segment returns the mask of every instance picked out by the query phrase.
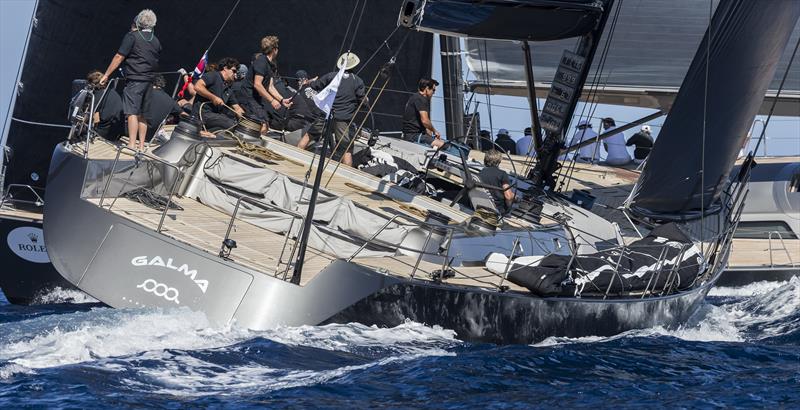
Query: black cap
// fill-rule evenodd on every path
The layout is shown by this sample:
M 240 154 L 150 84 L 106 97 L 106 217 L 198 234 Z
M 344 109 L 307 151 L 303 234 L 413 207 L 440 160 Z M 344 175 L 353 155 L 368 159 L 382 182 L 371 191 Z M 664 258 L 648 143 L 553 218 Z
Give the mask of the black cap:
M 304 70 L 299 70 L 295 73 L 295 77 L 298 79 L 307 79 L 308 77 L 308 75 L 306 71 Z
M 524 130 L 524 134 L 527 135 L 532 135 L 532 131 L 531 127 L 526 127 Z

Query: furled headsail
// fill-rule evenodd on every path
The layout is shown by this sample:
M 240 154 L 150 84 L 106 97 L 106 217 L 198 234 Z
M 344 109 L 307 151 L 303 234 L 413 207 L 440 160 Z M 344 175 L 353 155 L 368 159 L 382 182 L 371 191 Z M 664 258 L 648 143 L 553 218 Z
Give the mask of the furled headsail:
M 581 36 L 591 31 L 597 24 L 603 13 L 602 3 L 595 0 L 488 0 L 484 1 L 468 0 L 407 0 L 404 4 L 397 24 L 423 31 L 452 36 L 514 40 L 545 41 Z
M 773 0 L 761 2 L 746 0 L 722 0 L 719 5 L 704 38 L 697 51 L 645 167 L 633 191 L 629 207 L 635 214 L 662 219 L 685 217 L 710 208 L 718 198 L 777 67 L 800 14 L 797 0 Z

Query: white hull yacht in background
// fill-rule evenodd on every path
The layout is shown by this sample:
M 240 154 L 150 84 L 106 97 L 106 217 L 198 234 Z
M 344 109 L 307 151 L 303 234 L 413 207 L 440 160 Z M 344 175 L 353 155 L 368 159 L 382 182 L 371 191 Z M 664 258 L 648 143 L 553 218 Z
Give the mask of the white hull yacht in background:
M 617 225 L 573 203 L 553 190 L 564 135 L 614 1 L 542 1 L 487 3 L 464 1 L 403 2 L 399 23 L 412 29 L 466 36 L 535 41 L 571 37 L 580 39 L 574 51 L 565 50 L 560 77 L 572 82 L 555 91 L 564 106 L 563 116 L 543 122 L 548 130 L 530 180 L 517 183 L 523 200 L 513 214 L 499 218 L 480 196 L 485 187 L 475 183 L 469 167 L 463 167 L 463 180 L 474 209 L 457 209 L 355 169 L 322 165 L 330 140 L 324 137 L 319 156 L 273 139 L 259 140 L 257 127 L 245 120 L 236 127 L 234 139 L 201 140 L 192 124 L 179 124 L 168 143 L 149 152 L 137 154 L 102 141 L 68 141 L 55 147 L 45 207 L 45 230 L 48 252 L 61 275 L 81 289 L 111 307 L 184 307 L 205 313 L 212 322 L 261 329 L 277 326 L 353 322 L 392 327 L 409 320 L 452 329 L 464 340 L 527 344 L 551 336 L 609 335 L 636 328 L 681 325 L 697 309 L 727 263 L 732 235 L 747 192 L 748 171 L 732 183 L 725 183 L 744 134 L 757 111 L 768 84 L 799 13 L 790 1 L 774 1 L 765 6 L 734 0 L 721 2 L 649 161 L 634 190 L 628 210 L 652 230 L 641 239 L 625 240 Z M 667 165 L 676 147 L 702 136 L 703 112 L 709 124 L 729 123 L 704 137 L 718 148 L 678 172 Z M 458 160 L 464 165 L 466 153 L 453 143 Z M 752 98 L 740 98 L 739 90 L 752 90 Z

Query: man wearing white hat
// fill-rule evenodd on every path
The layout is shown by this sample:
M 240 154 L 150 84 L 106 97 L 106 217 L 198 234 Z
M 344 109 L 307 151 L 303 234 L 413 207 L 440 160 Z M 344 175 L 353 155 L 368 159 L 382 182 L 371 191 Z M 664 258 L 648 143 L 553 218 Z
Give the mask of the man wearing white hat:
M 590 139 L 597 137 L 597 133 L 592 128 L 592 124 L 586 119 L 584 119 L 579 121 L 576 126 L 576 130 L 568 146 L 571 146 Z M 577 152 L 577 160 L 584 162 L 591 162 L 593 157 L 596 144 L 591 144 L 580 148 Z M 560 158 L 565 161 L 568 155 L 566 154 Z
M 333 120 L 333 129 L 336 141 L 334 144 L 339 143 L 339 150 L 331 155 L 342 155 L 341 160 L 344 164 L 352 166 L 351 146 L 349 152 L 343 152 L 350 144 L 350 134 L 348 128 L 361 102 L 366 96 L 366 90 L 364 81 L 350 71 L 360 63 L 359 57 L 350 51 L 341 55 L 337 61 L 337 69 L 344 67 L 345 73 L 338 87 L 331 109 L 331 116 Z M 321 122 L 318 121 L 311 125 L 307 132 L 298 144 L 299 148 L 305 148 L 312 138 L 317 140 L 321 134 Z M 324 89 L 338 74 L 338 70 L 329 73 L 309 83 L 309 87 L 317 91 Z

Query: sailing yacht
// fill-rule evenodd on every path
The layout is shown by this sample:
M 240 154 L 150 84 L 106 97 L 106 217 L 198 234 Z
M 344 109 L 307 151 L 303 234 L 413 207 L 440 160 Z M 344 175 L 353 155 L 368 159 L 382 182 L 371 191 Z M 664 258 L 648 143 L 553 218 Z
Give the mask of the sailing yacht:
M 746 89 L 759 96 L 764 93 L 799 14 L 790 1 L 776 1 L 765 7 L 734 0 L 721 2 L 662 133 L 697 137 L 699 112 L 707 108 L 709 122 L 720 121 L 719 114 L 734 111 L 740 120 L 706 137 L 720 148 L 702 161 L 687 161 L 686 177 L 665 166 L 683 139 L 660 138 L 628 204 L 631 214 L 652 226 L 649 234 L 627 240 L 618 225 L 553 190 L 564 134 L 614 1 L 541 1 L 470 2 L 405 1 L 398 22 L 411 29 L 465 36 L 539 41 L 567 37 L 579 37 L 579 47 L 564 52 L 561 80 L 571 83 L 552 90 L 565 110 L 543 121 L 548 132 L 530 180 L 517 180 L 516 188 L 524 200 L 511 215 L 499 215 L 486 198 L 489 188 L 474 179 L 465 148 L 451 141 L 448 153 L 435 152 L 428 164 L 458 167 L 470 208 L 455 207 L 353 168 L 327 166 L 324 139 L 320 156 L 274 139 L 259 139 L 257 126 L 246 120 L 216 140 L 201 140 L 193 124 L 179 124 L 166 144 L 141 154 L 99 139 L 66 141 L 56 147 L 50 169 L 45 208 L 45 239 L 53 264 L 69 282 L 111 307 L 184 307 L 204 313 L 214 323 L 262 329 L 276 326 L 352 322 L 391 327 L 409 320 L 454 329 L 462 340 L 528 344 L 551 336 L 609 335 L 638 328 L 681 325 L 697 309 L 727 263 L 732 235 L 745 198 L 747 173 L 732 183 L 725 183 L 740 143 L 739 131 L 746 128 L 761 103 L 760 98 L 736 98 L 730 94 Z M 705 78 L 742 82 L 740 87 L 726 87 L 723 93 Z M 708 99 L 698 104 L 697 93 L 709 88 Z M 755 47 L 768 42 L 776 47 Z

